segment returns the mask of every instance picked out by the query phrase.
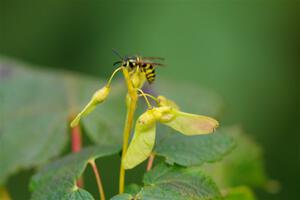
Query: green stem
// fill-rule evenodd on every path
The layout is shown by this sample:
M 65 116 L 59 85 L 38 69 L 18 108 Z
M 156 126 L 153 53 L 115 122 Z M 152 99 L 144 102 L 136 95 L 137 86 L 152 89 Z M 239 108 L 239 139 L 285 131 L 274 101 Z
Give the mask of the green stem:
M 133 86 L 130 79 L 127 69 L 123 69 L 123 73 L 127 84 L 128 89 L 127 102 L 127 113 L 124 130 L 123 135 L 123 143 L 121 163 L 120 168 L 119 187 L 119 192 L 120 194 L 124 192 L 125 178 L 125 170 L 122 164 L 122 161 L 124 158 L 127 150 L 129 138 L 133 123 L 134 115 L 138 98 L 137 92 L 135 88 Z

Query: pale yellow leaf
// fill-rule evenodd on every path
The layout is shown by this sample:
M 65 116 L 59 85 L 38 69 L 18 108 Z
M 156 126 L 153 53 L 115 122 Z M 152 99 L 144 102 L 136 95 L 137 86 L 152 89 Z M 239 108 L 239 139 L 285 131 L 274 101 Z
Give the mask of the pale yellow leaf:
M 185 135 L 196 135 L 212 133 L 219 125 L 218 121 L 212 118 L 205 116 L 186 113 L 175 110 L 174 109 L 175 118 L 168 122 L 164 123 L 165 124 L 178 131 Z

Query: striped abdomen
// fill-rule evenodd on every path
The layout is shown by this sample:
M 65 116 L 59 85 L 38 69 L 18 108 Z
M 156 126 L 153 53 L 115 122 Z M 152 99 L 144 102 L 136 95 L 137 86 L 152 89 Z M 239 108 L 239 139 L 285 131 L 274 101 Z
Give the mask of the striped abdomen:
M 147 81 L 151 84 L 155 79 L 155 70 L 152 64 L 150 63 L 143 63 L 142 65 L 142 69 L 145 74 Z

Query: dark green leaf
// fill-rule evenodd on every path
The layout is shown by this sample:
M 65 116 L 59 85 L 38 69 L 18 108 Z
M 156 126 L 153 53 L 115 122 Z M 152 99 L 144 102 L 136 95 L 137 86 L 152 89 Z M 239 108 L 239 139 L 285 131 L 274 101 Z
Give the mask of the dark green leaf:
M 112 198 L 110 199 L 113 200 L 136 200 L 134 198 L 131 194 L 127 194 L 125 192 L 124 194 L 120 194 L 115 196 Z
M 144 200 L 209 200 L 217 200 L 222 199 L 217 187 L 213 181 L 208 177 L 202 173 L 199 167 L 184 168 L 177 166 L 168 166 L 165 164 L 160 164 L 153 169 L 144 176 L 144 186 L 141 190 L 135 197 L 135 199 Z M 130 199 L 131 195 L 124 195 L 123 196 L 119 196 L 113 198 L 113 200 L 120 199 Z
M 139 185 L 135 184 L 132 184 L 125 186 L 125 193 L 132 194 L 130 195 L 135 195 L 140 191 L 142 187 Z
M 32 179 L 31 184 L 31 188 L 33 192 L 31 200 L 38 200 L 45 199 L 49 200 L 66 199 L 82 200 L 87 199 L 93 199 L 93 197 L 86 191 L 77 187 L 75 183 L 77 178 L 80 177 L 87 165 L 89 160 L 114 154 L 119 151 L 119 147 L 109 146 L 99 146 L 97 147 L 90 147 L 83 150 L 79 153 L 69 155 L 47 166 L 37 173 Z
M 200 165 L 206 162 L 214 162 L 219 160 L 227 154 L 234 148 L 235 144 L 232 139 L 228 135 L 227 131 L 223 129 L 218 129 L 215 133 L 207 135 L 191 136 L 185 136 L 181 134 L 177 133 L 170 134 L 166 136 L 159 142 L 156 146 L 155 152 L 159 155 L 166 157 L 166 161 L 171 164 L 176 163 L 185 166 Z

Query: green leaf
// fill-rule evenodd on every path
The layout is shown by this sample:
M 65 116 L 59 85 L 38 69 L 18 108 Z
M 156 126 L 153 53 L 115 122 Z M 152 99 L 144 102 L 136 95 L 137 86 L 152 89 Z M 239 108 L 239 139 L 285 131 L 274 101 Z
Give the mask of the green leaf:
M 63 71 L 53 71 L 30 68 L 27 64 L 6 59 L 0 57 L 0 111 L 1 115 L 0 132 L 0 145 L 1 149 L 0 154 L 0 185 L 5 183 L 9 175 L 23 168 L 28 168 L 42 164 L 46 162 L 60 153 L 65 145 L 69 137 L 69 122 L 71 115 L 78 113 L 89 100 L 95 91 L 103 86 L 104 82 L 99 81 L 93 78 Z M 94 132 L 91 136 L 98 135 L 95 139 L 107 144 L 114 144 L 117 139 L 111 140 L 110 132 L 115 130 L 116 124 L 109 123 L 106 128 L 100 131 Z M 107 121 L 114 121 L 112 116 L 106 115 L 98 120 L 103 124 Z
M 181 134 L 177 133 L 169 134 L 164 137 L 161 136 L 161 140 L 157 144 L 155 149 L 155 153 L 166 158 L 166 161 L 171 164 L 176 163 L 185 166 L 200 165 L 206 162 L 213 162 L 217 161 L 221 159 L 226 155 L 235 147 L 235 143 L 228 135 L 227 131 L 224 129 L 219 129 L 213 133 L 208 135 L 192 136 L 185 136 Z
M 226 191 L 226 194 L 224 200 L 254 200 L 257 198 L 255 198 L 253 193 L 250 188 L 249 188 L 245 186 L 239 186 L 241 187 L 230 188 L 230 189 Z
M 169 166 L 165 164 L 160 164 L 153 169 L 144 176 L 144 186 L 138 194 L 136 194 L 135 199 L 144 200 L 209 200 L 217 200 L 222 199 L 221 195 L 217 187 L 213 181 L 207 176 L 203 174 L 199 167 L 184 168 L 177 166 Z M 114 197 L 113 200 L 120 199 L 129 199 L 133 196 L 125 195 Z
M 137 194 L 141 189 L 142 187 L 139 185 L 135 184 L 132 184 L 125 186 L 125 193 L 127 193 L 133 195 Z
M 94 159 L 114 154 L 118 152 L 119 148 L 115 146 L 99 146 L 95 147 L 91 147 L 84 149 L 78 153 L 69 155 L 55 162 L 50 164 L 41 170 L 32 178 L 30 187 L 33 191 L 31 200 L 36 200 L 45 199 L 50 200 L 65 199 L 67 200 L 72 199 L 77 200 L 94 199 L 86 190 L 78 188 L 75 183 L 77 178 L 81 176 L 88 163 L 88 161 Z
M 225 187 L 233 187 L 243 185 L 254 187 L 264 187 L 267 185 L 268 181 L 264 166 L 262 149 L 251 137 L 243 132 L 240 128 L 236 127 L 232 127 L 227 129 L 231 136 L 235 140 L 237 144 L 237 148 L 233 152 L 220 162 L 216 163 L 212 165 L 211 164 L 204 166 L 207 172 L 211 174 L 220 186 Z
M 125 192 L 124 194 L 120 194 L 115 196 L 112 198 L 110 199 L 113 200 L 136 200 L 134 198 L 131 194 L 127 194 Z

